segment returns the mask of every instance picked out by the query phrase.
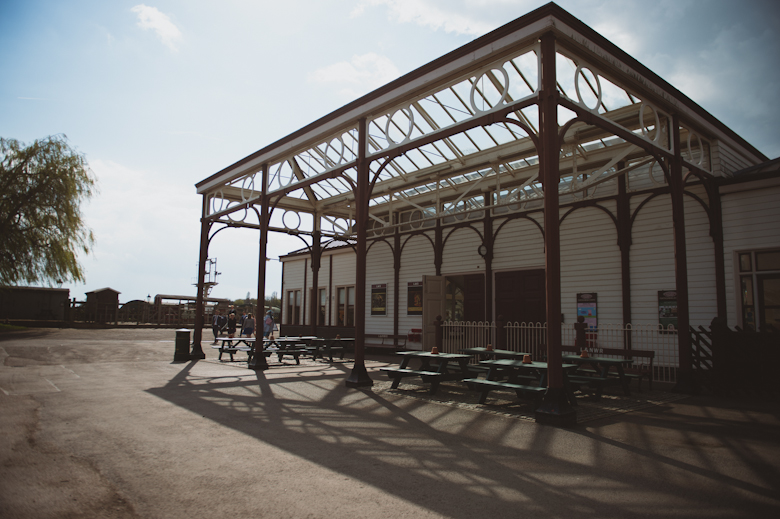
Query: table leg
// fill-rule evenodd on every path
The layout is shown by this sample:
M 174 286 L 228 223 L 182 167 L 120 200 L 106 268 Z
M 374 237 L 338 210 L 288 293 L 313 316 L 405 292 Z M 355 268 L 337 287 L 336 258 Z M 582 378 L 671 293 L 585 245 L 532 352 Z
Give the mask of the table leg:
M 396 373 L 392 382 L 391 387 L 393 389 L 397 389 L 400 383 L 402 377 L 400 373 Z M 406 369 L 411 359 L 411 357 L 406 354 L 403 358 L 399 367 L 399 369 Z
M 625 372 L 622 364 L 618 364 L 617 367 L 619 378 L 625 395 L 631 395 L 630 388 L 630 382 L 625 375 Z
M 470 372 L 468 368 L 468 363 L 469 359 L 458 359 L 459 366 L 464 379 L 467 378 L 471 378 Z
M 574 389 L 569 382 L 567 373 L 564 369 L 563 374 L 564 390 L 570 405 L 573 406 L 578 406 L 574 393 Z

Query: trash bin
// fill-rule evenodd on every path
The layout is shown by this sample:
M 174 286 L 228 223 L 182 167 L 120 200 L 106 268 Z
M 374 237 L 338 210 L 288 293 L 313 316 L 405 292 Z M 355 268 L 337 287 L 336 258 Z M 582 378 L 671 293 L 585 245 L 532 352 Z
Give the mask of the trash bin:
M 190 356 L 189 348 L 190 346 L 190 329 L 176 329 L 175 350 L 174 361 L 190 361 Z

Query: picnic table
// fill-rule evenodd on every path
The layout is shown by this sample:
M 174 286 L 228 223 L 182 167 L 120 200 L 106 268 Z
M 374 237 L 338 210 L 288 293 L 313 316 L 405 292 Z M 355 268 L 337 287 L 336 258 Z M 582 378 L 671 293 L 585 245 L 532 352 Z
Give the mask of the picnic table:
M 439 383 L 446 380 L 462 380 L 469 377 L 472 373 L 469 369 L 468 362 L 472 356 L 465 354 L 433 353 L 425 351 L 398 351 L 397 354 L 403 357 L 399 368 L 387 367 L 380 368 L 380 371 L 386 372 L 393 381 L 390 388 L 397 388 L 402 378 L 412 376 L 420 376 L 425 383 L 431 382 L 430 394 L 435 394 Z M 420 359 L 420 369 L 409 369 L 409 364 L 412 359 Z
M 317 337 L 282 337 L 272 339 L 268 338 L 263 339 L 264 346 L 263 353 L 266 357 L 276 354 L 280 363 L 285 355 L 293 357 L 297 364 L 300 364 L 300 356 L 308 352 L 306 345 L 312 340 Z
M 323 358 L 327 357 L 331 363 L 333 360 L 333 352 L 340 352 L 340 359 L 343 359 L 345 350 L 354 347 L 354 338 L 334 338 L 330 339 L 320 338 L 313 338 L 306 348 L 315 360 L 319 357 Z
M 547 376 L 548 366 L 547 362 L 534 361 L 530 362 L 514 359 L 481 360 L 480 365 L 489 368 L 486 379 L 474 378 L 462 380 L 468 385 L 470 389 L 481 392 L 479 403 L 484 404 L 488 395 L 492 390 L 501 389 L 514 390 L 519 399 L 529 394 L 539 398 L 547 391 Z M 562 364 L 564 383 L 564 388 L 571 405 L 576 406 L 577 404 L 573 394 L 573 389 L 568 380 L 568 374 L 576 369 L 577 364 Z
M 484 347 L 474 347 L 470 348 L 459 349 L 459 352 L 479 357 L 481 361 L 490 358 L 500 359 L 502 358 L 522 360 L 525 355 L 530 355 L 526 352 L 518 352 L 509 350 L 497 349 L 488 349 Z
M 306 348 L 302 346 L 310 338 L 304 337 L 284 337 L 272 339 L 262 338 L 263 348 L 262 353 L 266 358 L 276 354 L 280 363 L 285 355 L 293 357 L 297 364 L 300 364 L 300 356 L 307 353 Z M 234 361 L 233 355 L 239 352 L 243 352 L 247 353 L 247 361 L 251 361 L 254 354 L 254 345 L 257 340 L 255 337 L 240 337 L 218 337 L 217 340 L 222 344 L 214 345 L 211 348 L 220 350 L 218 360 L 222 361 L 222 354 L 230 354 L 230 362 Z
M 627 377 L 624 368 L 625 364 L 631 364 L 631 360 L 623 358 L 595 357 L 593 356 L 583 357 L 579 355 L 563 355 L 562 358 L 565 362 L 578 365 L 578 371 L 568 378 L 572 384 L 579 385 L 589 385 L 596 389 L 596 398 L 600 398 L 604 387 L 610 385 L 621 385 L 625 394 L 630 395 L 629 377 Z M 617 376 L 611 376 L 610 369 L 616 372 Z M 582 366 L 590 366 L 590 368 L 585 368 Z
M 231 338 L 227 337 L 217 337 L 216 340 L 221 344 L 212 345 L 212 349 L 219 349 L 219 355 L 218 360 L 222 361 L 222 355 L 226 353 L 230 355 L 230 362 L 234 361 L 233 355 L 239 351 L 248 353 L 248 360 L 251 360 L 253 345 L 255 341 L 255 338 L 249 337 L 235 337 Z M 244 344 L 244 346 L 240 346 L 240 342 Z

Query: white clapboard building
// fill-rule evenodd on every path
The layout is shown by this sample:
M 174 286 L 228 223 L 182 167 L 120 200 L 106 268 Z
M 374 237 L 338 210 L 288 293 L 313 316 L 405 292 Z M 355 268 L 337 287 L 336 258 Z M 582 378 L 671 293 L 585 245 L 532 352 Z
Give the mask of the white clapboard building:
M 491 340 L 510 348 L 543 348 L 551 360 L 571 341 L 578 314 L 590 325 L 589 344 L 657 350 L 656 365 L 668 366 L 678 383 L 690 375 L 691 336 L 678 331 L 709 325 L 714 318 L 745 328 L 765 328 L 777 323 L 780 267 L 780 177 L 777 164 L 653 72 L 557 5 L 550 3 L 362 97 L 241 160 L 196 185 L 203 198 L 201 264 L 208 258 L 208 237 L 226 226 L 259 229 L 263 259 L 268 232 L 296 234 L 310 245 L 283 257 L 281 333 L 326 336 L 351 332 L 357 340 L 354 385 L 366 384 L 361 357 L 365 345 L 428 348 L 440 330 L 447 349 Z M 266 292 L 262 274 L 257 291 Z M 446 324 L 433 325 L 439 315 Z

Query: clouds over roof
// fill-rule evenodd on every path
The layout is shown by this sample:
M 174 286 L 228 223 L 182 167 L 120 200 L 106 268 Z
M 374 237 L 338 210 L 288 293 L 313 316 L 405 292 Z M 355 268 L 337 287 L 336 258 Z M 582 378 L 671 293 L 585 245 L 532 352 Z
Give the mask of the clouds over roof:
M 360 96 L 397 78 L 400 74 L 398 69 L 389 58 L 375 53 L 368 53 L 361 55 L 354 55 L 350 61 L 342 61 L 318 69 L 311 73 L 308 78 L 311 82 L 335 85 L 340 88 L 340 93 L 345 96 L 354 97 Z
M 169 16 L 159 11 L 157 8 L 140 4 L 133 7 L 131 11 L 137 14 L 138 20 L 137 25 L 145 30 L 153 30 L 160 39 L 161 42 L 174 52 L 178 51 L 178 45 L 182 39 L 182 35 L 179 29 L 171 20 Z

